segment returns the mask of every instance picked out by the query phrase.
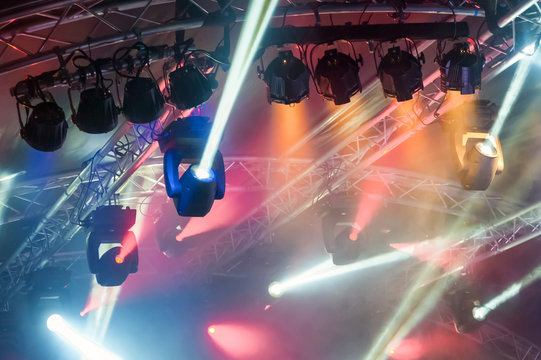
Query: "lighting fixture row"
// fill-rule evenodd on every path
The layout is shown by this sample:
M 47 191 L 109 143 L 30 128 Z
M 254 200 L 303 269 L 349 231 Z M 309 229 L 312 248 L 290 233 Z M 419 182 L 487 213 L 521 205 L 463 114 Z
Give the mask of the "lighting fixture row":
M 116 128 L 118 121 L 118 116 L 122 111 L 127 121 L 136 124 L 145 124 L 153 122 L 164 113 L 165 99 L 156 82 L 152 78 L 132 76 L 125 83 L 122 109 L 117 106 L 109 89 L 97 80 L 94 87 L 83 90 L 80 95 L 80 100 L 76 109 L 73 104 L 71 96 L 71 90 L 67 90 L 72 112 L 72 121 L 81 131 L 91 134 L 101 134 L 109 132 Z M 30 146 L 37 150 L 47 152 L 55 151 L 61 148 L 66 138 L 68 125 L 65 114 L 63 110 L 48 91 L 42 91 L 36 78 L 29 77 L 17 85 L 15 89 L 23 84 L 30 90 L 28 96 L 17 97 L 17 108 L 19 112 L 20 135 Z M 190 109 L 200 105 L 209 99 L 215 86 L 215 81 L 204 74 L 196 67 L 188 62 L 169 73 L 169 100 L 180 110 Z M 19 104 L 26 110 L 26 121 L 21 120 Z M 37 105 L 31 104 L 37 100 Z
M 301 59 L 294 56 L 292 51 L 288 50 L 279 52 L 278 57 L 271 62 L 263 73 L 263 79 L 267 86 L 269 103 L 278 103 L 288 105 L 298 103 L 309 97 L 309 81 L 311 76 L 314 80 L 317 90 L 326 100 L 331 100 L 337 105 L 348 103 L 353 95 L 362 91 L 359 75 L 359 64 L 363 59 L 355 59 L 345 53 L 340 52 L 335 48 L 324 51 L 324 56 L 319 59 L 313 74 Z M 421 65 L 424 60 L 423 54 L 415 56 L 410 52 L 395 46 L 390 48 L 377 67 L 377 74 L 381 82 L 385 96 L 395 98 L 400 102 L 410 100 L 414 94 L 423 88 Z M 453 49 L 437 58 L 441 74 L 441 87 L 443 91 L 459 91 L 463 94 L 473 94 L 481 85 L 481 74 L 485 61 L 474 42 L 475 51 L 470 51 L 470 46 L 468 42 L 455 43 Z

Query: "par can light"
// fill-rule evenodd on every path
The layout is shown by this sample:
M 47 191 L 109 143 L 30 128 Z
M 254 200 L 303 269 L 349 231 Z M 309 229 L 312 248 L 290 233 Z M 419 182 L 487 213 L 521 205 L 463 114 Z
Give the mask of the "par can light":
M 326 50 L 323 57 L 319 60 L 315 70 L 315 78 L 320 91 L 325 98 L 334 101 L 335 105 L 340 105 L 348 103 L 351 97 L 362 90 L 358 72 L 359 70 L 356 60 L 346 54 L 339 52 L 336 49 Z
M 209 79 L 204 75 L 195 67 L 191 64 L 187 64 L 169 73 L 169 77 L 171 100 L 176 107 L 180 110 L 190 109 L 198 106 L 207 101 L 212 96 L 212 88 Z
M 264 73 L 263 78 L 267 86 L 269 103 L 273 102 L 287 105 L 297 103 L 309 97 L 309 88 L 310 72 L 304 63 L 293 55 L 292 51 L 281 51 L 276 59 L 271 62 Z
M 47 152 L 55 151 L 61 148 L 66 138 L 68 125 L 66 121 L 64 111 L 54 102 L 45 101 L 36 105 L 33 109 L 26 123 L 21 125 L 20 135 L 30 146 L 37 150 Z
M 81 92 L 79 105 L 76 113 L 72 117 L 73 122 L 81 131 L 92 134 L 99 134 L 106 133 L 114 129 L 118 123 L 118 110 L 116 106 L 112 95 L 108 90 L 97 87 L 85 90 Z
M 420 60 L 408 52 L 402 50 L 398 47 L 393 47 L 388 50 L 388 54 L 383 57 L 378 67 L 378 72 L 385 96 L 396 98 L 398 102 L 406 101 L 412 99 L 412 95 L 423 88 L 423 83 Z
M 163 96 L 158 87 L 152 79 L 137 77 L 129 79 L 125 85 L 124 94 L 123 111 L 128 121 L 138 124 L 143 124 L 152 122 L 161 116 L 165 111 L 164 107 L 165 103 Z
M 457 43 L 452 50 L 442 56 L 439 61 L 441 77 L 441 85 L 442 91 L 447 92 L 448 90 L 455 91 L 459 91 L 463 94 L 474 94 L 476 90 L 481 88 L 481 78 L 483 67 L 485 63 L 484 57 L 480 55 L 476 45 L 475 53 L 470 52 L 468 43 Z

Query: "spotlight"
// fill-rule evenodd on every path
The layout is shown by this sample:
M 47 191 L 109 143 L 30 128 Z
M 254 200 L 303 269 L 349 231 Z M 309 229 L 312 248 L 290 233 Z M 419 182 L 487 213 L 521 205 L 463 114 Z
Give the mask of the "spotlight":
M 402 50 L 398 47 L 393 47 L 388 50 L 388 54 L 383 57 L 378 67 L 378 72 L 385 96 L 395 98 L 400 102 L 412 99 L 412 95 L 423 88 L 423 82 L 421 68 L 421 61 L 425 57 L 415 57 L 410 53 Z
M 474 310 L 480 306 L 481 302 L 471 289 L 465 288 L 458 288 L 450 291 L 448 295 L 448 300 L 456 331 L 461 334 L 470 333 L 480 328 L 482 324 L 480 319 L 476 318 L 474 315 Z
M 136 216 L 136 211 L 128 208 L 124 209 L 120 206 L 105 206 L 97 209 L 92 213 L 90 223 L 91 221 L 92 230 L 87 239 L 87 258 L 90 272 L 96 275 L 96 279 L 99 284 L 103 286 L 118 286 L 122 284 L 130 273 L 136 273 L 138 269 L 138 249 L 135 234 L 128 230 L 135 224 Z
M 92 134 L 99 134 L 106 133 L 112 130 L 117 126 L 118 120 L 118 110 L 116 106 L 112 95 L 108 90 L 98 87 L 81 91 L 79 106 L 77 111 L 73 113 L 72 118 L 73 122 L 81 131 Z
M 222 154 L 217 152 L 211 169 L 201 172 L 198 165 L 211 125 L 207 117 L 192 116 L 184 119 L 179 119 L 168 126 L 159 142 L 161 150 L 164 154 L 164 179 L 168 196 L 173 199 L 178 214 L 182 216 L 201 217 L 206 215 L 210 210 L 215 200 L 224 198 L 225 192 L 225 170 Z M 179 177 L 179 165 L 184 162 L 193 164 Z
M 293 56 L 292 51 L 281 51 L 276 59 L 271 62 L 265 71 L 263 78 L 267 86 L 269 103 L 275 102 L 288 105 L 295 103 L 299 103 L 303 100 L 309 97 L 309 86 L 310 72 L 303 62 L 299 59 Z
M 451 121 L 447 124 L 451 130 L 451 136 L 453 143 L 453 152 L 455 165 L 459 179 L 464 188 L 468 190 L 486 190 L 493 180 L 495 176 L 503 171 L 504 165 L 503 157 L 499 139 L 490 134 L 491 129 L 497 112 L 496 106 L 485 99 L 471 102 L 462 103 L 459 107 L 450 111 L 448 116 Z M 466 113 L 462 109 L 472 109 Z
M 351 97 L 355 94 L 362 91 L 362 89 L 358 73 L 359 69 L 356 60 L 345 54 L 338 52 L 336 49 L 326 50 L 323 57 L 319 60 L 315 70 L 315 78 L 320 91 L 325 98 L 329 100 L 333 100 L 336 105 L 341 105 L 349 102 Z
M 20 135 L 30 146 L 39 151 L 50 152 L 60 149 L 66 139 L 68 125 L 65 119 L 64 111 L 57 104 L 49 93 L 43 92 L 47 95 L 47 99 L 33 107 L 30 115 L 27 119 L 27 123 L 23 125 L 21 120 L 21 126 Z
M 158 87 L 152 79 L 148 78 L 135 77 L 128 80 L 125 86 L 124 93 L 123 111 L 128 121 L 138 124 L 150 123 L 163 115 L 165 102 L 163 96 Z
M 211 81 L 204 75 L 197 68 L 190 64 L 187 64 L 169 73 L 169 77 L 171 100 L 178 109 L 183 110 L 190 109 L 199 106 L 209 99 L 212 94 L 212 90 Z
M 358 240 L 350 236 L 354 231 L 354 224 L 351 219 L 355 215 L 351 215 L 349 211 L 333 209 L 322 218 L 322 228 L 323 238 L 326 250 L 330 254 L 335 265 L 346 265 L 356 262 L 361 253 L 361 247 L 362 241 Z
M 483 67 L 485 63 L 484 57 L 480 55 L 477 45 L 475 45 L 475 53 L 470 52 L 468 43 L 457 43 L 452 50 L 442 56 L 439 62 L 441 77 L 441 85 L 442 91 L 447 92 L 448 90 L 459 91 L 463 94 L 474 94 L 476 89 L 480 89 L 481 85 L 481 76 Z

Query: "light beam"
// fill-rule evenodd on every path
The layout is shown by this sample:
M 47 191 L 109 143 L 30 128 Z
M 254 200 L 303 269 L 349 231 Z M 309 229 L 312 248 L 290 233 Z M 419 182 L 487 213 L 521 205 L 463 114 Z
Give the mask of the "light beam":
M 217 110 L 215 119 L 206 145 L 203 153 L 200 165 L 197 171 L 196 176 L 200 178 L 206 178 L 208 177 L 226 125 L 233 107 L 256 52 L 273 13 L 278 3 L 278 0 L 258 0 L 250 2 L 247 12 L 247 19 L 243 26 L 229 72 Z
M 496 119 L 491 129 L 489 138 L 497 138 L 502 130 L 503 126 L 519 96 L 528 75 L 533 60 L 533 56 L 525 56 L 519 63 L 509 87 L 504 97 L 504 99 L 500 108 Z
M 332 262 L 328 261 L 316 266 L 316 270 L 310 270 L 307 272 L 283 281 L 270 283 L 268 291 L 270 295 L 274 297 L 279 297 L 288 291 L 297 287 L 333 277 L 350 273 L 403 260 L 410 258 L 408 254 L 396 251 L 391 252 L 368 258 L 349 265 L 337 266 L 333 265 Z
M 541 278 L 541 266 L 539 266 L 519 281 L 513 284 L 501 293 L 483 305 L 478 307 L 476 307 L 472 310 L 472 314 L 475 319 L 479 321 L 483 321 L 489 313 L 493 311 L 506 302 L 520 293 L 520 291 L 530 285 L 537 280 Z
M 83 355 L 86 359 L 93 360 L 122 360 L 121 358 L 96 344 L 79 334 L 58 314 L 52 314 L 47 321 L 47 326 L 50 331 L 56 334 L 71 345 Z

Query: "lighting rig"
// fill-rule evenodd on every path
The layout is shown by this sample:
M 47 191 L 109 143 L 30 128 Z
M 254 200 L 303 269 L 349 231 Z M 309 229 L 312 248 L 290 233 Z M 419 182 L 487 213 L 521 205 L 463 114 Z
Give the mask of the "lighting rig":
M 262 42 L 264 48 L 275 46 L 282 47 L 293 44 L 299 50 L 300 56 L 296 58 L 291 50 L 281 50 L 278 55 L 263 72 L 262 67 L 258 68 L 259 75 L 267 85 L 269 103 L 275 102 L 288 105 L 300 102 L 309 96 L 309 76 L 313 79 L 316 91 L 328 100 L 332 100 L 337 105 L 348 103 L 353 95 L 362 91 L 362 87 L 359 76 L 359 70 L 364 60 L 356 54 L 355 43 L 368 42 L 370 47 L 385 96 L 395 98 L 400 102 L 412 99 L 413 94 L 423 89 L 422 65 L 425 61 L 424 54 L 417 51 L 414 40 L 434 40 L 455 39 L 468 36 L 469 32 L 467 23 L 463 22 L 453 23 L 428 23 L 396 24 L 327 26 L 270 28 Z M 440 58 L 443 86 L 452 90 L 457 87 L 464 88 L 463 93 L 470 93 L 470 84 L 477 88 L 484 60 L 477 50 L 475 54 L 469 52 L 459 53 L 451 52 Z M 349 43 L 353 54 L 349 55 L 338 50 L 339 41 Z M 316 50 L 324 45 L 327 45 L 314 68 L 313 60 Z M 463 79 L 461 74 L 455 74 L 457 69 L 470 69 L 469 73 L 463 74 L 469 79 Z M 383 45 L 387 42 L 393 45 L 383 55 Z M 405 40 L 404 48 L 399 47 L 396 42 L 401 39 Z M 463 87 L 461 82 L 467 81 Z
M 113 67 L 118 76 L 127 78 L 124 89 L 123 112 L 127 120 L 136 124 L 144 124 L 152 122 L 162 115 L 164 111 L 165 100 L 151 71 L 149 69 L 150 78 L 146 77 L 141 77 L 142 71 L 145 67 L 149 66 L 150 56 L 150 52 L 147 46 L 141 42 L 137 42 L 130 47 L 122 47 L 116 50 L 113 56 L 112 61 Z M 136 68 L 132 68 L 128 67 L 128 72 L 121 72 L 117 64 L 131 58 L 130 52 L 135 51 L 137 55 L 135 57 L 143 59 L 140 65 Z
M 382 84 L 383 91 L 385 96 L 395 98 L 399 102 L 412 100 L 413 94 L 423 89 L 423 83 L 421 67 L 421 62 L 425 63 L 424 54 L 419 55 L 418 52 L 415 57 L 411 51 L 411 42 L 416 49 L 414 42 L 407 39 L 407 50 L 402 50 L 400 47 L 394 46 L 390 48 L 385 56 L 380 56 L 381 60 L 377 68 L 378 75 Z
M 128 230 L 136 223 L 136 210 L 128 208 L 124 209 L 120 206 L 116 205 L 111 205 L 97 208 L 90 216 L 87 222 L 91 230 L 87 239 L 87 259 L 90 272 L 96 275 L 96 281 L 103 286 L 119 286 L 126 280 L 129 274 L 137 273 L 138 267 L 138 249 L 135 234 Z
M 443 124 L 451 139 L 455 166 L 460 182 L 466 190 L 486 190 L 493 180 L 495 176 L 504 170 L 504 160 L 500 141 L 498 137 L 493 136 L 490 132 L 495 120 L 497 112 L 497 106 L 487 100 L 478 100 L 461 104 L 443 115 Z M 462 109 L 468 109 L 466 115 Z
M 66 121 L 64 112 L 60 106 L 58 106 L 52 95 L 47 91 L 43 91 L 37 78 L 29 76 L 22 82 L 20 82 L 15 86 L 14 91 L 17 103 L 18 118 L 20 126 L 20 136 L 33 148 L 40 151 L 51 152 L 59 149 L 64 143 L 67 133 L 68 125 Z M 26 115 L 24 123 L 21 117 L 20 106 L 24 108 Z M 24 85 L 26 91 L 23 93 L 19 92 Z M 52 73 L 48 73 L 44 76 L 50 76 Z M 36 100 L 40 101 L 36 104 L 33 104 Z
M 456 332 L 462 334 L 474 332 L 482 326 L 482 321 L 475 319 L 473 313 L 474 309 L 481 305 L 481 300 L 480 295 L 476 292 L 473 285 L 457 284 L 446 294 L 446 300 L 449 306 L 451 313 L 452 314 Z
M 207 177 L 202 177 L 197 174 L 198 165 L 201 159 L 205 144 L 209 136 L 211 125 L 209 117 L 191 116 L 173 122 L 165 129 L 159 141 L 161 151 L 164 155 L 164 179 L 167 195 L 173 199 L 177 211 L 180 216 L 190 216 L 201 217 L 206 215 L 210 210 L 215 200 L 222 199 L 225 194 L 225 169 L 222 154 L 218 151 L 214 159 L 213 165 L 209 172 Z M 181 163 L 191 164 L 187 170 L 180 177 L 178 168 Z
M 453 49 L 443 55 L 443 48 L 442 41 L 438 42 L 438 50 L 437 61 L 440 67 L 441 79 L 441 88 L 443 92 L 452 91 L 460 91 L 461 94 L 473 94 L 481 88 L 481 77 L 483 68 L 485 64 L 485 57 L 480 53 L 478 43 L 472 39 L 469 39 L 469 42 L 462 43 L 458 42 L 453 45 Z M 474 51 L 470 51 L 470 45 L 474 47 Z
M 377 254 L 372 250 L 375 250 L 368 239 L 360 233 L 355 221 L 357 213 L 358 202 L 355 201 L 358 197 L 348 193 L 335 193 L 322 203 L 318 205 L 318 212 L 322 218 L 322 233 L 325 249 L 331 256 L 332 262 L 336 265 L 346 265 Z
M 211 53 L 194 48 L 192 38 L 181 43 L 173 45 L 148 46 L 139 41 L 128 47 L 121 47 L 109 58 L 92 59 L 81 48 L 64 57 L 58 53 L 59 68 L 36 76 L 28 76 L 9 91 L 16 98 L 21 130 L 20 135 L 32 147 L 41 151 L 54 151 L 60 149 L 66 137 L 68 125 L 65 119 L 64 111 L 57 104 L 53 97 L 46 89 L 57 86 L 68 86 L 68 96 L 72 113 L 72 121 L 81 131 L 92 134 L 105 133 L 114 129 L 118 122 L 118 115 L 121 111 L 127 120 L 136 124 L 144 124 L 152 122 L 161 116 L 164 111 L 165 100 L 150 69 L 150 62 L 173 59 L 177 67 L 169 74 L 170 94 L 167 98 L 174 105 L 183 110 L 199 106 L 207 100 L 217 86 L 215 78 L 219 63 L 224 70 L 228 68 L 227 54 L 222 47 Z M 113 72 L 126 79 L 122 106 L 117 106 L 110 90 L 114 80 L 105 78 L 104 74 Z M 82 90 L 77 108 L 72 98 L 72 90 Z M 25 122 L 21 117 L 20 106 L 27 112 Z M 69 72 L 67 67 L 71 64 L 75 68 L 75 72 Z M 170 64 L 167 60 L 164 65 L 164 75 Z M 145 68 L 151 77 L 141 76 Z

